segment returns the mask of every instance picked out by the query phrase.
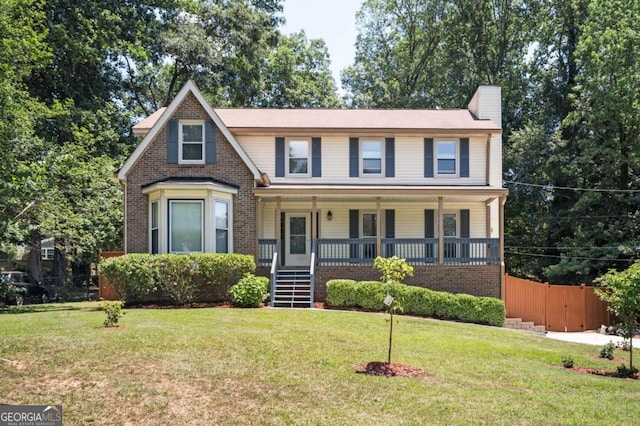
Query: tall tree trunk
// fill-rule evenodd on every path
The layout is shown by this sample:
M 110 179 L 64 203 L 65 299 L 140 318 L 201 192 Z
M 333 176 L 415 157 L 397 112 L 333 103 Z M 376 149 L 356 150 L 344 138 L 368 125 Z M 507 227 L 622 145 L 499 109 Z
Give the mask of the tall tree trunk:
M 53 275 L 53 276 L 59 279 L 58 280 L 59 284 L 65 284 L 67 277 L 67 270 L 66 247 L 66 240 L 62 240 L 58 238 L 55 238 L 54 243 Z
M 30 232 L 30 239 L 29 262 L 29 271 L 33 279 L 38 282 L 42 282 L 41 253 L 41 235 L 39 229 L 32 229 Z

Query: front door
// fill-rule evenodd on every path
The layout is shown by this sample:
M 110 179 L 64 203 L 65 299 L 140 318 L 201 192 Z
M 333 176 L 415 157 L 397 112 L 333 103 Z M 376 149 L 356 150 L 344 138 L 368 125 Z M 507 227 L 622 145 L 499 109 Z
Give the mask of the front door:
M 311 218 L 309 214 L 293 213 L 287 213 L 285 223 L 285 262 L 287 266 L 308 266 L 310 263 L 310 242 Z

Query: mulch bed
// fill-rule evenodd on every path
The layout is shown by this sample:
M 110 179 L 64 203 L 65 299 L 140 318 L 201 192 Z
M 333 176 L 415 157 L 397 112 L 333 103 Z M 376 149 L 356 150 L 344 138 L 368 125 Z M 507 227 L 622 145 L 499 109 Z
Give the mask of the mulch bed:
M 617 371 L 607 370 L 594 369 L 586 368 L 574 367 L 569 369 L 567 369 L 575 372 L 585 374 L 590 374 L 608 377 L 617 378 L 622 378 L 636 380 L 640 380 L 640 372 L 635 374 L 635 376 L 631 377 L 619 377 Z
M 424 373 L 422 369 L 406 365 L 396 363 L 380 362 L 369 362 L 368 364 L 359 366 L 356 372 L 363 374 L 378 376 L 395 377 L 409 377 L 418 376 Z

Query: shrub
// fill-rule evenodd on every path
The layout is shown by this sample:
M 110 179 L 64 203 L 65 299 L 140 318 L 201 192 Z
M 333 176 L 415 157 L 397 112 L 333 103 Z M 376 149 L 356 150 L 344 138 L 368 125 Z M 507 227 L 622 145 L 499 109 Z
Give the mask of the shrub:
M 256 268 L 255 262 L 253 256 L 238 254 L 216 254 L 196 253 L 189 255 L 194 258 L 198 265 L 199 270 L 202 276 L 200 292 L 200 297 L 206 301 L 217 301 L 228 300 L 229 290 L 231 286 L 247 273 L 253 273 Z
M 345 307 L 356 306 L 353 288 L 357 281 L 351 280 L 335 279 L 337 280 L 332 280 L 327 283 L 327 292 L 326 301 L 327 305 L 337 307 Z M 331 291 L 328 290 L 331 285 Z
M 354 287 L 354 299 L 356 306 L 366 310 L 370 310 L 381 311 L 385 310 L 384 300 L 388 294 L 388 285 L 375 281 L 362 281 L 356 283 Z
M 396 287 L 397 296 L 403 299 L 404 313 L 450 320 L 457 320 L 500 327 L 504 325 L 505 317 L 505 306 L 503 300 L 487 297 L 479 297 L 463 294 L 456 294 L 435 291 L 419 287 L 401 284 Z M 384 307 L 383 301 L 389 291 L 384 283 L 369 281 L 357 282 L 349 280 L 332 280 L 327 283 L 327 295 L 326 302 L 328 306 L 343 307 L 355 307 L 370 310 L 383 311 Z
M 234 306 L 245 308 L 254 308 L 259 307 L 260 303 L 265 300 L 268 293 L 264 280 L 265 277 L 256 277 L 255 275 L 247 273 L 234 285 L 229 290 L 231 300 Z
M 263 287 L 263 291 L 264 295 L 262 302 L 266 302 L 265 303 L 269 300 L 271 288 L 270 287 L 270 280 L 268 277 L 260 276 L 256 276 L 256 278 L 260 283 Z
M 612 342 L 608 342 L 610 343 L 605 344 L 601 350 L 600 351 L 600 356 L 601 358 L 605 358 L 611 360 L 614 358 L 615 344 Z
M 203 275 L 199 269 L 199 263 L 195 257 L 190 255 L 184 255 L 166 254 L 157 256 L 155 263 L 156 271 L 160 288 L 163 294 L 167 296 L 176 304 L 183 305 L 194 301 L 198 295 L 198 291 L 202 286 L 201 281 Z
M 150 293 L 157 290 L 157 286 L 155 266 L 155 256 L 148 254 L 128 254 L 122 256 L 110 258 L 101 261 L 99 265 L 99 273 L 105 277 L 107 281 L 120 295 L 126 303 L 135 303 L 140 302 Z
M 124 302 L 120 301 L 112 301 L 106 302 L 100 308 L 106 313 L 106 318 L 103 324 L 106 327 L 113 327 L 118 325 L 119 320 L 125 313 L 123 309 Z
M 633 367 L 627 367 L 626 365 L 622 364 L 617 367 L 617 369 L 616 373 L 619 378 L 631 378 L 635 377 L 639 370 L 637 368 Z
M 563 367 L 569 369 L 574 367 L 574 361 L 573 357 L 569 356 L 563 356 L 562 361 Z
M 195 254 L 169 254 L 161 255 L 139 254 L 130 254 L 103 260 L 99 266 L 99 271 L 122 297 L 126 303 L 139 303 L 152 292 L 160 290 L 160 297 L 171 299 L 175 304 L 185 304 L 196 300 L 203 301 L 220 301 L 228 299 L 228 288 L 244 274 L 255 271 L 255 263 L 252 256 L 236 254 L 193 253 Z

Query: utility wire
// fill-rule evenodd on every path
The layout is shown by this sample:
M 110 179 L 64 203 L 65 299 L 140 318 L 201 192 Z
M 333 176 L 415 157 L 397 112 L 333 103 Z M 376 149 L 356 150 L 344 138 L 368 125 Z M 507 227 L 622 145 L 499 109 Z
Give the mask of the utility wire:
M 618 262 L 631 263 L 636 261 L 633 259 L 622 259 L 600 258 L 572 256 L 548 255 L 542 254 L 530 253 L 505 250 L 504 252 L 510 254 L 525 256 L 535 257 L 550 258 L 565 259 L 582 260 L 595 261 Z
M 636 190 L 612 189 L 585 188 L 566 187 L 547 184 L 547 185 L 529 183 L 521 182 L 516 181 L 504 180 L 504 182 L 516 185 L 520 185 L 525 186 L 542 188 L 550 190 L 567 190 L 574 191 L 593 192 L 616 193 L 640 193 L 640 189 Z
M 595 249 L 593 248 L 602 249 L 617 249 L 617 246 L 600 247 L 588 246 L 505 246 L 505 248 L 512 249 L 538 249 L 561 250 L 584 249 Z

